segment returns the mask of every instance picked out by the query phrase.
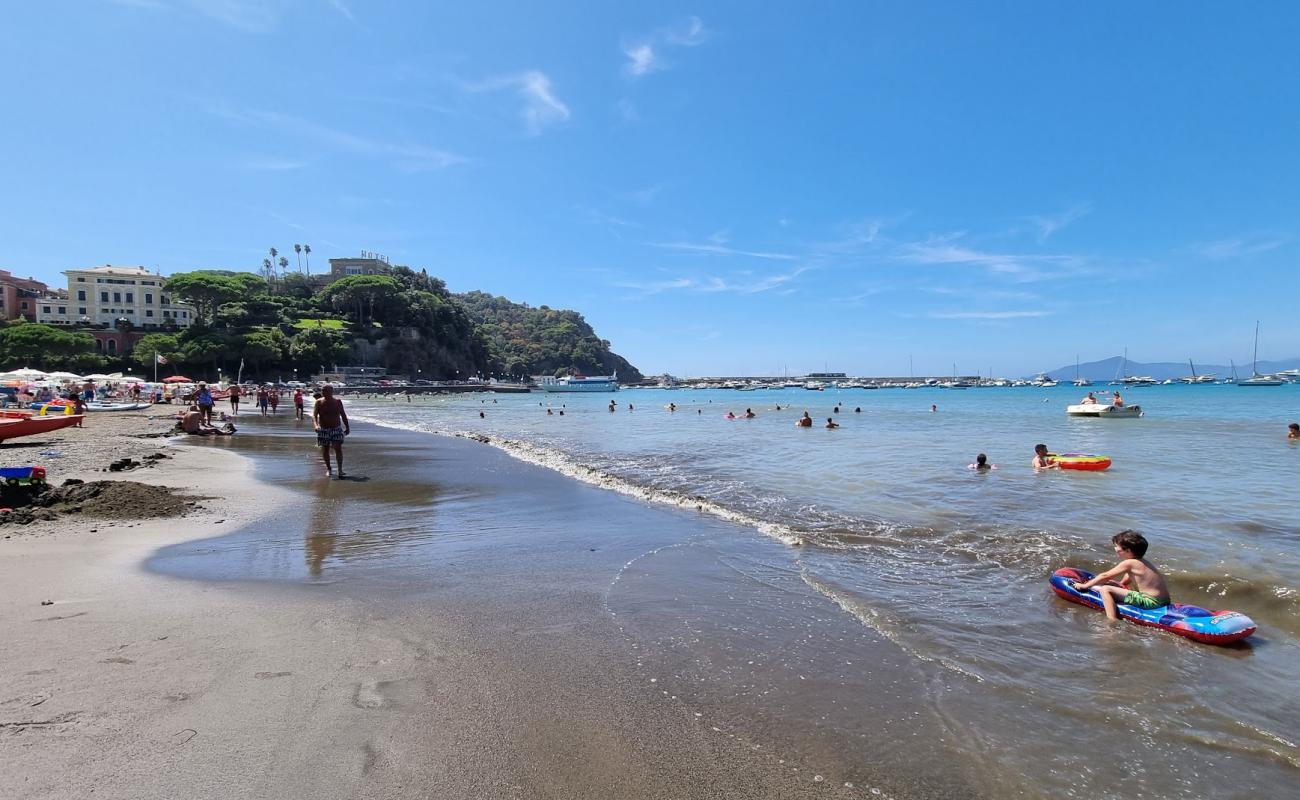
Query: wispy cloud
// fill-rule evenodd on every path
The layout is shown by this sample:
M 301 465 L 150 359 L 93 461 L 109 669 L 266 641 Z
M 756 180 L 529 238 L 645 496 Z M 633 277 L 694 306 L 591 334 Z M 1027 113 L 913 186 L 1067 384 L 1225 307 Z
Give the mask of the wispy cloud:
M 1047 316 L 1052 312 L 1040 310 L 1018 310 L 1014 311 L 976 311 L 954 312 L 932 312 L 928 316 L 935 319 L 962 320 L 1003 320 L 1025 318 L 1034 318 Z
M 517 74 L 495 77 L 477 83 L 463 84 L 468 91 L 475 92 L 513 90 L 522 102 L 520 115 L 528 132 L 533 135 L 541 133 L 546 127 L 566 121 L 570 116 L 570 109 L 557 96 L 547 75 L 539 70 L 529 70 Z
M 1044 242 L 1054 234 L 1087 215 L 1093 210 L 1091 204 L 1084 203 L 1076 205 L 1060 213 L 1053 215 L 1036 215 L 1025 218 L 1037 228 L 1039 243 Z
M 208 112 L 236 123 L 264 128 L 340 151 L 362 156 L 386 159 L 401 169 L 416 171 L 440 169 L 464 162 L 466 158 L 447 151 L 416 144 L 397 143 L 343 131 L 304 119 L 277 112 L 252 109 L 240 109 L 218 104 L 210 104 L 205 107 Z
M 929 265 L 957 265 L 964 264 L 981 267 L 993 272 L 1021 281 L 1034 281 L 1056 276 L 1063 272 L 1082 267 L 1082 261 L 1077 256 L 1056 254 L 1024 254 L 1002 253 L 983 251 L 961 245 L 955 241 L 961 235 L 957 235 L 918 242 L 903 243 L 898 248 L 896 257 L 905 262 Z
M 692 16 L 680 24 L 658 29 L 650 34 L 625 41 L 622 48 L 627 60 L 623 68 L 625 74 L 635 79 L 656 71 L 667 69 L 669 65 L 664 56 L 665 52 L 673 48 L 684 47 L 694 47 L 704 43 L 708 38 L 709 34 L 700 18 Z
M 1291 237 L 1272 234 L 1252 234 L 1244 236 L 1193 244 L 1193 251 L 1204 258 L 1214 260 L 1225 260 L 1243 258 L 1274 250 L 1291 242 Z
M 633 289 L 643 294 L 657 294 L 669 291 L 687 291 L 697 293 L 729 293 L 749 295 L 761 293 L 788 286 L 800 276 L 813 268 L 805 266 L 782 274 L 756 276 L 751 273 L 737 273 L 731 276 L 681 277 L 649 282 L 623 282 L 616 285 L 622 288 Z
M 651 246 L 664 249 L 714 255 L 750 257 L 769 260 L 790 261 L 798 260 L 798 256 L 786 253 L 763 251 L 752 251 L 733 248 L 717 242 L 698 243 L 674 241 L 675 242 L 652 242 L 646 243 Z
M 325 0 L 330 6 L 341 15 L 350 21 L 355 22 L 355 16 L 345 0 Z

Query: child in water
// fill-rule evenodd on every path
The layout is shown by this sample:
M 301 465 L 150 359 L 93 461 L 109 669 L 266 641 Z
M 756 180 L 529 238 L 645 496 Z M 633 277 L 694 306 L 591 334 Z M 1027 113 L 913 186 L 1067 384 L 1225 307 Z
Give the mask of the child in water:
M 1293 423 L 1295 422 L 1289 424 L 1288 429 L 1288 440 L 1300 440 L 1300 423 Z
M 833 418 L 827 418 L 825 428 L 829 429 L 839 428 L 839 424 L 833 421 Z
M 1123 530 L 1112 538 L 1115 552 L 1121 560 L 1119 564 L 1084 583 L 1074 583 L 1076 591 L 1084 592 L 1095 587 L 1102 600 L 1106 616 L 1113 621 L 1118 620 L 1117 602 L 1148 610 L 1170 605 L 1171 600 L 1164 577 L 1153 564 L 1144 559 L 1149 544 L 1141 534 L 1133 530 Z M 1119 577 L 1119 586 L 1108 582 Z
M 985 453 L 981 453 L 977 455 L 975 463 L 968 465 L 968 468 L 979 471 L 983 471 L 996 469 L 996 465 L 989 464 Z

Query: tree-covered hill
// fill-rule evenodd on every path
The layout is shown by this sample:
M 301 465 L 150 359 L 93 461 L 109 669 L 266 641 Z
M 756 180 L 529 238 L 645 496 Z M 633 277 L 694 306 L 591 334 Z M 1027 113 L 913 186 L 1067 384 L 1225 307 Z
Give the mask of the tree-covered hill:
M 577 311 L 552 309 L 547 306 L 533 307 L 481 292 L 474 291 L 452 296 L 465 308 L 484 339 L 491 359 L 509 375 L 544 374 L 575 372 L 591 375 L 616 373 L 625 381 L 642 380 L 642 374 L 624 358 L 611 351 L 609 342 L 598 337 L 592 328 Z
M 0 367 L 74 368 L 83 371 L 142 368 L 151 373 L 158 355 L 162 375 L 183 372 L 191 377 L 215 378 L 218 373 L 258 380 L 304 378 L 334 365 L 384 366 L 393 374 L 435 379 L 583 372 L 590 375 L 616 372 L 625 380 L 640 380 L 640 373 L 599 338 L 578 312 L 531 307 L 480 292 L 453 296 L 440 279 L 398 265 L 389 274 L 348 276 L 321 287 L 298 273 L 270 281 L 250 273 L 211 270 L 174 274 L 165 289 L 195 307 L 195 324 L 181 331 L 172 326 L 149 331 L 126 357 L 97 353 L 90 333 L 31 323 L 0 325 Z

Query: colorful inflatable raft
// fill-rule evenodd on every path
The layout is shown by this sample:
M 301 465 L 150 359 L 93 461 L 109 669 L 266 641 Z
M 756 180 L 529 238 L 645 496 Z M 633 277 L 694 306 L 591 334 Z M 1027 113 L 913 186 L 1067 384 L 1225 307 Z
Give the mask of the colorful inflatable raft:
M 1121 617 L 1133 623 L 1155 627 L 1207 644 L 1224 645 L 1239 641 L 1253 634 L 1258 628 L 1248 616 L 1229 610 L 1212 611 L 1193 605 L 1173 603 L 1168 606 L 1148 610 L 1120 603 L 1116 608 Z M 1079 569 L 1069 567 L 1056 570 L 1050 580 L 1054 592 L 1064 599 L 1099 610 L 1103 609 L 1103 604 L 1095 588 L 1085 592 L 1079 592 L 1072 585 L 1076 582 L 1086 582 L 1094 577 L 1092 573 Z
M 1100 455 L 1076 453 L 1067 453 L 1063 454 L 1048 454 L 1055 461 L 1060 469 L 1067 470 L 1100 471 L 1108 469 L 1112 462 L 1109 457 Z

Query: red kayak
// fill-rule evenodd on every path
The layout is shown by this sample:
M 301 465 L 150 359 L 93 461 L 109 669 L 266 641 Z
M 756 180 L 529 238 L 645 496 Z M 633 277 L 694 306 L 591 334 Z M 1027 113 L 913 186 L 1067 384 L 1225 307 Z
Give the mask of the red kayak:
M 18 412 L 6 412 L 0 418 L 0 442 L 10 439 L 46 433 L 78 424 L 83 419 L 83 415 L 34 416 L 24 415 L 9 416 Z

